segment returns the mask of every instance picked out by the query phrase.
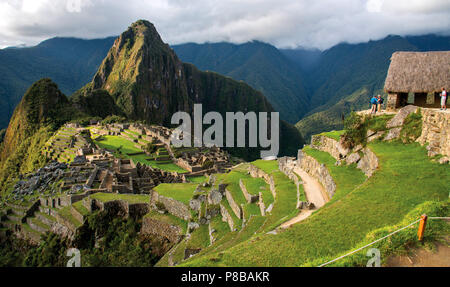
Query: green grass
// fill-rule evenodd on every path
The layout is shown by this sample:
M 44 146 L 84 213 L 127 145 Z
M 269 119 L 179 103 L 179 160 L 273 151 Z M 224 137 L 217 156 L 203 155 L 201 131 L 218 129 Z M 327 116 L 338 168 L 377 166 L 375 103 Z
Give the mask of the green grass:
M 393 115 L 382 115 L 378 116 L 372 116 L 367 118 L 368 124 L 368 129 L 374 131 L 383 131 L 387 129 L 386 126 L 387 122 L 395 116 Z
M 242 220 L 237 217 L 231 208 L 227 200 L 225 199 L 221 201 L 222 206 L 227 210 L 230 215 L 232 219 L 234 224 L 233 223 L 234 228 L 238 230 L 241 229 L 242 224 Z
M 238 232 L 229 232 L 211 246 L 200 252 L 196 257 L 189 259 L 185 262 L 184 262 L 179 266 L 192 266 L 199 267 L 213 265 L 223 267 L 228 265 L 221 264 L 220 259 L 224 251 L 249 239 L 253 237 L 255 233 L 259 231 L 266 220 L 266 218 L 262 216 L 253 216 L 242 230 Z
M 264 225 L 264 231 L 268 232 L 276 228 L 277 226 L 293 217 L 298 214 L 298 210 L 296 209 L 297 201 L 297 188 L 295 184 L 285 175 L 281 171 L 277 171 L 272 173 L 274 180 L 275 184 L 276 196 L 275 200 L 274 205 L 271 212 L 266 216 L 267 220 Z M 304 192 L 303 197 L 304 199 Z
M 239 170 L 234 170 L 226 174 L 216 176 L 223 183 L 228 184 L 227 189 L 230 193 L 235 201 L 239 206 L 243 205 L 244 217 L 246 220 L 252 215 L 259 215 L 260 213 L 259 207 L 255 204 L 249 204 L 245 198 L 239 184 L 240 179 L 244 180 L 248 180 L 254 184 L 249 187 L 255 189 L 259 189 L 260 184 L 265 185 L 264 180 L 260 181 L 252 178 L 247 174 L 246 169 L 237 169 Z
M 229 224 L 223 221 L 221 216 L 217 216 L 213 218 L 212 218 L 210 223 L 211 229 L 213 229 L 216 231 L 212 233 L 212 234 L 216 241 L 221 239 L 224 236 L 230 232 Z
M 31 219 L 34 224 L 38 226 L 47 230 L 50 228 L 49 226 L 38 219 L 37 218 L 33 218 Z
M 308 146 L 302 149 L 306 154 L 316 159 L 320 163 L 325 164 L 333 179 L 336 184 L 337 191 L 333 197 L 330 202 L 338 200 L 344 196 L 366 180 L 366 176 L 360 169 L 356 168 L 356 164 L 349 165 L 335 166 L 336 159 L 332 157 L 329 153 L 314 149 Z
M 158 212 L 153 210 L 154 211 L 151 211 L 143 217 L 148 217 L 173 225 L 179 226 L 182 230 L 182 234 L 185 234 L 187 230 L 187 221 L 181 219 L 168 213 L 164 214 L 162 214 Z
M 155 191 L 159 194 L 163 196 L 169 197 L 179 201 L 187 205 L 189 204 L 189 202 L 192 198 L 197 185 L 196 183 L 175 183 L 171 184 L 163 183 L 154 188 Z
M 120 149 L 121 153 L 125 155 L 130 153 L 134 153 L 141 152 L 143 151 L 135 147 L 135 143 L 132 142 L 126 139 L 122 138 L 118 136 L 114 136 L 106 135 L 107 136 L 102 136 L 101 140 L 96 140 L 95 143 L 99 145 L 102 149 L 103 148 L 110 150 L 116 150 Z
M 265 173 L 270 174 L 273 172 L 278 170 L 278 161 L 276 160 L 267 161 L 263 160 L 257 160 L 251 163 L 253 164 L 253 165 L 260 169 L 264 171 Z
M 89 196 L 93 199 L 96 199 L 100 201 L 105 202 L 117 200 L 123 200 L 129 203 L 129 204 L 142 203 L 149 203 L 150 199 L 149 195 L 139 194 L 128 194 L 108 193 L 96 193 Z
M 210 243 L 209 230 L 208 225 L 200 225 L 200 227 L 191 233 L 191 237 L 187 243 L 187 248 L 194 248 L 192 249 L 198 248 L 202 249 L 207 247 Z
M 83 223 L 79 222 L 75 217 L 74 218 L 70 211 L 70 206 L 68 206 L 57 210 L 58 214 L 66 219 L 70 222 L 77 228 L 81 226 L 82 224 Z
M 270 188 L 264 180 L 265 179 L 259 178 L 243 178 L 242 180 L 248 192 L 253 195 L 258 195 L 260 191 L 263 195 L 263 200 L 265 204 L 269 204 L 273 202 L 273 196 L 271 192 L 270 193 Z
M 84 206 L 82 201 L 79 201 L 71 205 L 76 209 L 76 210 L 84 216 L 90 215 L 89 214 L 89 213 L 88 209 Z
M 340 138 L 340 136 L 344 134 L 345 131 L 343 130 L 337 130 L 339 131 L 334 131 L 326 132 L 319 134 L 322 136 L 328 137 L 335 140 L 339 142 Z
M 149 161 L 150 156 L 146 155 L 147 154 L 129 155 L 129 154 L 142 152 L 142 150 L 134 146 L 137 144 L 126 139 L 122 138 L 118 136 L 107 136 L 102 136 L 100 141 L 99 139 L 93 141 L 102 148 L 115 151 L 115 156 L 127 158 L 132 159 L 136 163 L 138 162 L 152 167 L 171 172 L 186 173 L 187 171 L 178 166 L 171 161 Z M 118 151 L 120 148 L 120 152 Z
M 195 183 L 202 183 L 207 181 L 209 179 L 205 176 L 196 176 L 194 177 L 189 177 L 187 178 L 190 182 Z
M 48 214 L 40 212 L 38 212 L 38 213 L 46 218 L 50 221 L 52 221 L 56 222 L 56 219 L 52 216 Z
M 448 183 L 450 179 L 450 173 L 447 166 L 431 162 L 427 156 L 426 150 L 417 143 L 406 145 L 399 143 L 372 142 L 369 146 L 379 158 L 380 168 L 375 174 L 356 189 L 337 200 L 329 203 L 305 220 L 276 235 L 266 234 L 260 235 L 254 240 L 248 240 L 223 251 L 221 257 L 211 261 L 212 255 L 199 256 L 190 260 L 188 265 L 197 266 L 291 266 L 314 265 L 326 262 L 359 246 L 371 238 L 378 238 L 387 231 L 383 229 L 404 223 L 419 216 L 422 211 L 419 207 L 426 202 L 448 202 Z M 408 243 L 400 240 L 396 246 L 401 246 Z M 440 214 L 429 210 L 431 216 Z M 338 188 L 336 196 L 342 191 Z M 389 244 L 388 240 L 382 244 Z M 418 232 L 415 228 L 412 233 Z

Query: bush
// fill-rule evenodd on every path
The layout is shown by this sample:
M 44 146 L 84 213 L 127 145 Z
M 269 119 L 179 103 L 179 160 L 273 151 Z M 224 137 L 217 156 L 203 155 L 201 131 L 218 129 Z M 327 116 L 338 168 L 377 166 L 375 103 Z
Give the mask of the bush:
M 151 142 L 147 144 L 144 148 L 144 150 L 150 154 L 155 152 L 157 147 Z
M 113 116 L 109 116 L 102 120 L 101 123 L 103 125 L 115 123 L 122 123 L 126 122 L 126 118 L 124 117 L 119 116 L 115 115 L 111 115 Z
M 400 140 L 404 143 L 410 143 L 415 142 L 417 138 L 421 136 L 422 130 L 422 116 L 421 114 L 420 109 L 416 113 L 412 113 L 407 116 L 404 122 L 400 135 Z
M 1 131 L 0 129 L 0 143 L 2 143 L 5 135 L 6 133 L 6 129 L 2 129 Z
M 342 142 L 344 146 L 348 148 L 352 148 L 360 144 L 364 146 L 366 145 L 367 125 L 367 121 L 364 120 L 363 117 L 354 112 L 353 112 L 345 119 L 344 123 L 345 133 L 344 133 Z
M 213 167 L 213 162 L 211 160 L 207 159 L 207 161 L 206 159 L 202 165 L 202 168 L 205 169 L 209 169 Z
M 84 118 L 79 118 L 71 121 L 71 123 L 75 123 L 80 125 L 84 127 L 89 126 L 91 122 L 91 121 L 95 121 L 99 122 L 103 119 L 100 117 L 82 117 Z

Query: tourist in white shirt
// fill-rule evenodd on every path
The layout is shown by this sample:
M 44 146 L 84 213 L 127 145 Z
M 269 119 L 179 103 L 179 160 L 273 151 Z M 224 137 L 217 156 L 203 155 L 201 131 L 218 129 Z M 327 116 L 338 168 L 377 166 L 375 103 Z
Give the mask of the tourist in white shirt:
M 441 99 L 441 111 L 442 109 L 446 110 L 446 103 L 447 97 L 447 93 L 445 89 L 446 88 L 442 88 Z

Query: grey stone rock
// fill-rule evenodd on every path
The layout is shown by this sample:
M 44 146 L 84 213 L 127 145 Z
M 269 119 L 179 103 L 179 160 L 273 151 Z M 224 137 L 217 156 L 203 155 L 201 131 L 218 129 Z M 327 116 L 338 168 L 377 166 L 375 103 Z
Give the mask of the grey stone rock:
M 217 190 L 212 190 L 209 195 L 209 203 L 215 205 L 220 203 L 223 197 L 222 193 L 221 193 Z
M 361 169 L 366 175 L 366 176 L 371 177 L 376 170 L 378 166 L 378 159 L 374 153 L 368 148 L 364 148 L 363 151 L 364 155 L 358 163 L 357 168 Z
M 194 230 L 199 228 L 201 226 L 196 222 L 189 222 L 188 225 L 188 229 L 191 233 Z
M 361 157 L 358 152 L 356 152 L 351 154 L 347 157 L 346 162 L 348 165 L 356 163 L 360 161 Z
M 191 199 L 189 203 L 189 207 L 193 210 L 198 211 L 200 209 L 201 205 L 201 201 L 197 199 Z
M 397 114 L 386 124 L 386 127 L 389 129 L 394 127 L 398 127 L 403 125 L 404 121 L 409 114 L 417 111 L 418 107 L 417 106 L 409 105 L 408 105 L 399 110 Z
M 384 139 L 386 141 L 387 141 L 391 140 L 396 139 L 400 136 L 401 128 L 402 127 L 397 127 L 399 128 L 394 128 L 390 129 L 388 133 Z

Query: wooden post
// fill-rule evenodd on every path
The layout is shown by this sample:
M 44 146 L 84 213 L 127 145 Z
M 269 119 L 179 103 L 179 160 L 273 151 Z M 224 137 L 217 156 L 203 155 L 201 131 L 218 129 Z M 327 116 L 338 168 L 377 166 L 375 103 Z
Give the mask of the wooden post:
M 426 214 L 423 214 L 419 223 L 418 236 L 418 240 L 421 241 L 423 240 L 425 229 L 426 228 L 427 216 Z

